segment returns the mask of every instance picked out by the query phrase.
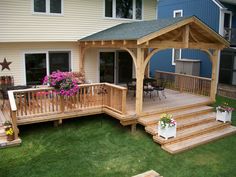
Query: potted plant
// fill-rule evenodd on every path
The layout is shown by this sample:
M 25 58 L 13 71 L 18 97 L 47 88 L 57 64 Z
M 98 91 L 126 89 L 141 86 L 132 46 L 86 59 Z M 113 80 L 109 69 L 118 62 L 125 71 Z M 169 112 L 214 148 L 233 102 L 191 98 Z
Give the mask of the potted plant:
M 12 123 L 9 121 L 5 121 L 3 124 L 3 125 L 6 131 L 7 128 L 11 128 L 12 127 Z
M 50 75 L 49 76 L 45 76 L 43 83 L 46 84 L 48 84 L 53 87 L 57 90 L 57 94 L 59 94 L 63 96 L 72 96 L 78 93 L 79 88 L 78 83 L 79 85 L 80 81 L 77 77 L 77 75 L 71 72 L 65 72 L 57 71 L 55 72 L 54 72 Z
M 9 127 L 5 129 L 5 132 L 7 137 L 7 141 L 13 141 L 14 139 L 14 132 L 12 127 Z
M 224 103 L 221 105 L 216 107 L 216 120 L 217 120 L 221 121 L 225 123 L 227 122 L 231 122 L 232 112 L 235 109 L 231 107 L 227 104 L 229 103 L 224 102 L 226 103 Z
M 171 114 L 166 114 L 165 112 L 163 115 L 162 113 L 160 120 L 158 124 L 158 136 L 167 139 L 172 137 L 176 137 L 177 124 L 175 120 L 173 119 Z

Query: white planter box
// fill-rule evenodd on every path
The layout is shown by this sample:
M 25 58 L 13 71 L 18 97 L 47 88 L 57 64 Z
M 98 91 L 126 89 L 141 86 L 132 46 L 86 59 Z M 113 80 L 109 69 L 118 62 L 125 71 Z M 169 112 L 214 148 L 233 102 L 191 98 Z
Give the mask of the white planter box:
M 158 136 L 161 137 L 165 138 L 167 140 L 169 138 L 175 137 L 174 138 L 176 137 L 177 123 L 175 126 L 171 127 L 166 126 L 165 128 L 162 128 L 160 124 L 160 120 L 158 126 Z
M 227 111 L 222 112 L 218 110 L 217 109 L 216 116 L 216 120 L 223 121 L 224 123 L 229 122 L 231 122 L 232 111 L 227 112 Z

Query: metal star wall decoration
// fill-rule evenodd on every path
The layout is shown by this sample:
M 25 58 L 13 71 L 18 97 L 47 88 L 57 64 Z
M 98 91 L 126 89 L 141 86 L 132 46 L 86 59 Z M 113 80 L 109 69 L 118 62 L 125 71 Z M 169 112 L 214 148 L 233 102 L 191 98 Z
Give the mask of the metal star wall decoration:
M 3 62 L 0 62 L 0 64 L 2 67 L 2 71 L 5 69 L 11 70 L 10 69 L 9 65 L 13 62 L 7 62 L 6 58 L 4 58 Z

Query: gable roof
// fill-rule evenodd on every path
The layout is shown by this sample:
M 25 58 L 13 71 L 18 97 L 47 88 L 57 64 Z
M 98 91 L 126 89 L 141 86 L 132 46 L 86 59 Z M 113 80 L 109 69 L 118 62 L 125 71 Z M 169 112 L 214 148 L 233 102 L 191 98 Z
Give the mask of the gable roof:
M 119 25 L 112 27 L 102 31 L 86 37 L 81 39 L 80 41 L 84 41 L 111 40 L 136 40 L 148 35 L 152 33 L 160 30 L 177 23 L 186 19 L 191 18 L 189 17 L 177 17 L 179 18 L 161 19 L 147 21 L 143 21 L 127 23 L 123 23 Z
M 201 38 L 201 41 L 208 41 L 214 43 L 217 41 L 217 43 L 225 46 L 229 46 L 229 42 L 221 36 L 195 16 L 189 17 L 182 17 L 166 19 L 160 19 L 148 21 L 143 21 L 128 23 L 124 23 L 107 29 L 89 36 L 82 39 L 78 41 L 85 42 L 94 41 L 111 41 L 120 40 L 120 41 L 124 40 L 137 41 L 136 44 L 139 45 L 149 41 L 157 37 L 166 39 L 168 38 L 166 35 L 170 36 L 171 33 L 172 39 L 175 38 L 176 32 L 175 34 L 172 32 L 181 31 L 182 26 L 183 27 L 186 25 L 190 25 L 191 29 L 195 34 Z M 196 38 L 195 41 L 199 41 Z

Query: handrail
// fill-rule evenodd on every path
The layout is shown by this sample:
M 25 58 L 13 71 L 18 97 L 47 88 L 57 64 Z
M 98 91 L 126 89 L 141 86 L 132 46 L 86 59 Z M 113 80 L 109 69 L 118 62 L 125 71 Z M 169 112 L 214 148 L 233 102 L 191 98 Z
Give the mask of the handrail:
M 168 72 L 156 70 L 157 73 L 160 73 L 173 75 L 177 76 L 175 75 L 180 76 L 186 76 L 187 77 L 194 78 L 198 79 L 211 81 L 213 79 L 209 78 L 196 76 L 186 74 L 182 74 L 178 73 Z
M 208 78 L 183 74 L 167 72 L 160 71 L 156 71 L 156 79 L 160 80 L 161 81 L 165 81 L 165 85 L 167 89 L 168 88 L 180 91 L 181 92 L 189 92 L 189 93 L 207 96 L 210 96 L 211 84 L 212 79 Z
M 10 107 L 12 111 L 17 111 L 17 108 L 14 96 L 14 91 L 8 91 L 8 96 L 10 104 Z
M 8 91 L 9 98 L 10 104 L 10 109 L 11 113 L 15 112 L 17 118 L 21 119 L 29 118 L 33 116 L 40 115 L 40 116 L 45 115 L 56 113 L 56 114 L 61 113 L 75 111 L 81 111 L 81 109 L 85 109 L 95 107 L 99 107 L 103 108 L 108 107 L 117 112 L 122 114 L 126 113 L 126 96 L 127 88 L 107 83 L 93 83 L 91 84 L 83 84 L 79 85 L 80 88 L 76 95 L 71 97 L 67 96 L 59 96 L 53 87 L 48 87 L 32 88 L 17 90 L 12 90 Z

